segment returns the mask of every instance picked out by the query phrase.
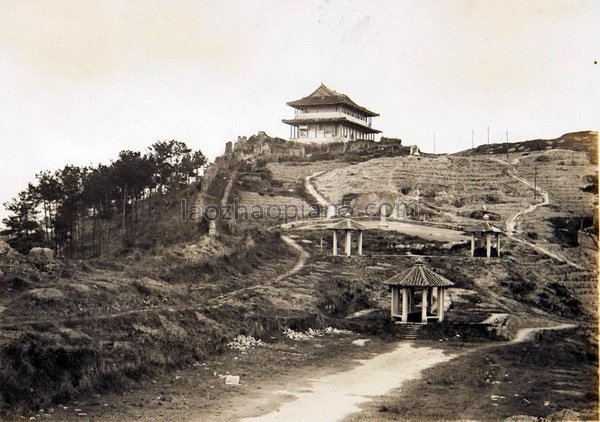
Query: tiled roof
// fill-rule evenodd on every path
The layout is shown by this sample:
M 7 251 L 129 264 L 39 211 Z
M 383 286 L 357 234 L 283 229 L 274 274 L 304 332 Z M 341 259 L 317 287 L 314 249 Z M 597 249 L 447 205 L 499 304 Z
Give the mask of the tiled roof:
M 454 283 L 426 267 L 420 263 L 417 264 L 405 271 L 397 274 L 393 276 L 383 283 L 391 286 L 408 287 L 446 287 L 453 286 Z
M 486 220 L 484 221 L 479 223 L 465 230 L 466 232 L 475 233 L 484 233 L 488 232 L 499 233 L 503 233 L 503 231 L 490 223 Z
M 336 230 L 365 230 L 364 226 L 348 218 L 329 226 L 329 229 Z
M 339 93 L 326 87 L 325 85 L 321 84 L 314 92 L 307 96 L 298 100 L 288 102 L 287 105 L 297 108 L 298 107 L 314 105 L 329 105 L 344 104 L 362 112 L 366 115 L 371 116 L 378 116 L 378 114 L 364 107 L 360 106 L 350 99 L 347 95 Z

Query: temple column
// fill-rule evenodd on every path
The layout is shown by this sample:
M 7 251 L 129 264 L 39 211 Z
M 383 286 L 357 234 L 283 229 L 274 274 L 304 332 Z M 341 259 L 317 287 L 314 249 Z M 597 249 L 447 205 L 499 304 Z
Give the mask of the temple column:
M 428 288 L 424 287 L 422 291 L 422 312 L 421 319 L 423 323 L 427 323 L 428 303 Z
M 350 230 L 346 230 L 345 233 L 345 250 L 346 256 L 351 256 L 351 232 Z
M 438 304 L 437 302 L 438 310 L 438 322 L 442 322 L 444 318 L 444 297 L 445 295 L 444 288 L 439 287 L 441 288 L 438 288 Z
M 486 257 L 489 258 L 491 257 L 491 235 L 492 234 L 488 233 L 486 235 Z
M 475 236 L 474 234 L 475 233 L 471 234 L 471 257 L 474 257 L 475 249 Z
M 363 231 L 361 230 L 358 235 L 358 255 L 361 256 L 362 256 L 363 240 Z
M 333 230 L 333 248 L 332 253 L 335 257 L 337 254 L 337 231 L 335 230 Z
M 407 287 L 403 287 L 402 292 L 402 312 L 401 321 L 405 323 L 408 321 L 408 305 L 409 307 L 408 300 L 408 289 Z

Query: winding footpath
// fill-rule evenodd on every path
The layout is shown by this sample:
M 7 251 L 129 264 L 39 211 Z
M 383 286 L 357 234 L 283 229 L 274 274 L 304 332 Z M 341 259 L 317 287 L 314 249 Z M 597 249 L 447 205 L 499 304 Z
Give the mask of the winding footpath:
M 304 181 L 305 187 L 308 192 L 315 198 L 318 204 L 326 210 L 327 210 L 330 203 L 315 187 L 312 182 L 313 179 L 326 173 L 326 171 L 321 171 L 306 177 Z
M 535 185 L 528 180 L 516 174 L 516 169 L 512 168 L 509 172 L 509 176 L 518 181 L 533 189 L 542 196 L 543 200 L 542 202 L 530 205 L 527 209 L 518 212 L 509 218 L 506 223 L 506 229 L 508 237 L 517 242 L 525 245 L 547 256 L 562 262 L 579 270 L 585 270 L 584 267 L 573 262 L 563 256 L 550 251 L 536 244 L 517 237 L 518 231 L 517 229 L 518 219 L 524 215 L 533 212 L 539 208 L 550 204 L 550 197 L 548 192 Z M 522 157 L 516 158 L 508 162 L 502 159 L 490 157 L 490 160 L 506 165 L 512 166 L 516 166 Z
M 290 237 L 286 235 L 282 235 L 281 237 L 284 242 L 294 249 L 299 253 L 298 260 L 293 268 L 283 274 L 279 276 L 274 280 L 274 284 L 279 282 L 286 278 L 296 274 L 305 267 L 306 261 L 310 257 L 309 253 L 304 250 L 295 240 Z

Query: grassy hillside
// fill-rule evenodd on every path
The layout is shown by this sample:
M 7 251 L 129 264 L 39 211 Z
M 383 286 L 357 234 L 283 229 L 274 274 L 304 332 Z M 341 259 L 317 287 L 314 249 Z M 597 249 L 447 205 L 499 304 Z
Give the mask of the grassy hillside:
M 509 162 L 496 155 L 382 157 L 352 164 L 345 160 L 258 160 L 219 159 L 201 191 L 191 188 L 168 197 L 160 197 L 147 207 L 124 244 L 115 226 L 109 253 L 100 258 L 36 264 L 22 256 L 6 253 L 0 256 L 0 338 L 0 401 L 5 412 L 27 412 L 87 395 L 145 383 L 152 374 L 169 371 L 221 353 L 236 334 L 249 334 L 267 341 L 287 327 L 300 329 L 321 327 L 326 324 L 402 339 L 402 328 L 390 323 L 387 311 L 389 295 L 382 281 L 415 262 L 409 254 L 426 255 L 426 263 L 456 283 L 447 324 L 427 326 L 420 334 L 425 340 L 441 335 L 481 342 L 507 338 L 521 326 L 548 324 L 566 320 L 578 322 L 587 334 L 594 331 L 597 293 L 594 254 L 584 253 L 577 243 L 581 223 L 590 226 L 597 201 L 597 171 L 584 151 L 556 149 L 513 153 Z M 201 205 L 238 202 L 242 205 L 303 205 L 316 202 L 307 189 L 305 179 L 318 173 L 310 182 L 328 201 L 352 205 L 356 211 L 370 202 L 401 204 L 417 210 L 410 218 L 464 228 L 481 220 L 485 212 L 502 228 L 514 224 L 514 238 L 503 240 L 502 259 L 470 259 L 467 243 L 451 243 L 374 229 L 365 234 L 365 257 L 331 257 L 330 233 L 317 229 L 282 229 L 276 226 L 281 220 L 222 222 L 215 237 L 207 237 L 196 222 L 181 221 L 180 199 Z M 510 313 L 510 324 L 500 331 L 475 325 L 494 313 Z M 541 192 L 537 197 L 526 183 L 535 177 Z M 357 311 L 370 310 L 366 318 L 346 318 Z M 548 193 L 549 203 L 543 206 L 544 193 Z M 533 211 L 514 217 L 537 204 Z
M 528 201 L 522 198 L 529 192 L 526 186 L 509 176 L 507 166 L 484 157 L 421 156 L 399 157 L 377 159 L 325 173 L 314 180 L 315 186 L 326 198 L 335 203 L 341 203 L 347 198 L 351 199 L 353 207 L 359 212 L 365 209 L 367 203 L 396 203 L 418 207 L 419 212 L 416 218 L 422 220 L 468 223 L 472 217 L 481 218 L 481 211 L 485 209 L 495 216 L 500 225 L 513 214 L 524 207 Z

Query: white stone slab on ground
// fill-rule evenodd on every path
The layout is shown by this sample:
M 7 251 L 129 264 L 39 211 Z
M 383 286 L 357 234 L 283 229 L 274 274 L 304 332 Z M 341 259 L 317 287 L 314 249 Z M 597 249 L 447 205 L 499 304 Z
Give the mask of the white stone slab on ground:
M 228 385 L 239 385 L 240 377 L 241 376 L 233 375 L 227 375 L 225 378 L 225 384 Z

